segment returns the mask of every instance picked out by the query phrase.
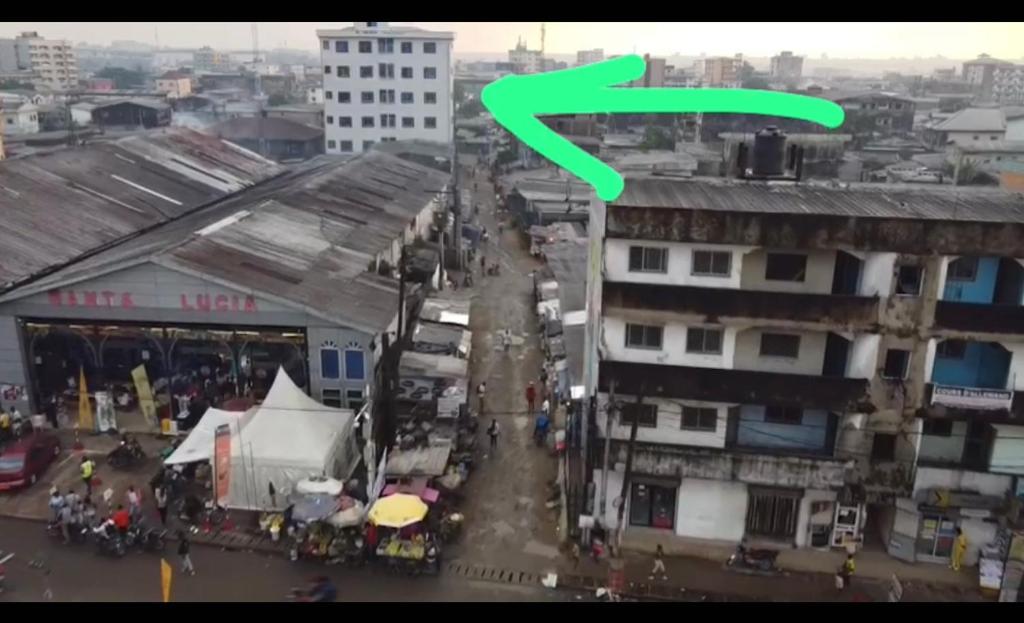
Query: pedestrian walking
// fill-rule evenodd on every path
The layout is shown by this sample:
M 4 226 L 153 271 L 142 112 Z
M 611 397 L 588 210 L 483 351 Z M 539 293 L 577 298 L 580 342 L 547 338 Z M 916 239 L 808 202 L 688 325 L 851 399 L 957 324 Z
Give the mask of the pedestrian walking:
M 656 575 L 660 574 L 663 581 L 667 581 L 668 579 L 663 559 L 664 555 L 664 551 L 662 545 L 658 544 L 655 551 L 653 568 L 649 577 L 650 581 L 654 579 Z
M 195 570 L 190 557 L 190 543 L 187 535 L 183 530 L 179 530 L 177 534 L 179 541 L 177 553 L 181 560 L 181 569 L 182 573 L 187 573 L 193 576 L 195 575 Z
M 485 405 L 486 383 L 487 382 L 483 381 L 478 385 L 477 390 L 479 405 L 479 414 L 482 415 L 485 411 Z
M 504 350 L 507 354 L 510 350 L 511 342 L 512 342 L 510 329 L 505 328 L 502 339 Z
M 165 486 L 161 483 L 154 488 L 154 497 L 157 510 L 162 525 L 166 526 L 167 520 L 167 512 L 168 498 Z
M 846 559 L 838 571 L 836 577 L 836 585 L 839 590 L 844 590 L 849 587 L 852 576 L 855 571 L 854 555 L 849 553 Z
M 59 425 L 57 417 L 57 400 L 55 395 L 51 395 L 46 402 L 44 409 L 44 413 L 52 428 L 56 431 Z
M 480 264 L 481 276 L 484 276 L 486 272 L 486 258 L 483 254 L 480 257 Z
M 546 396 L 542 403 L 541 407 L 541 411 L 545 418 L 548 418 L 550 415 L 550 401 Z
M 963 534 L 962 529 L 958 527 L 956 530 L 956 538 L 955 538 L 950 567 L 955 571 L 960 571 L 961 567 L 967 548 L 968 544 L 966 536 Z
M 490 425 L 488 426 L 487 433 L 490 439 L 490 447 L 492 450 L 497 448 L 497 440 L 500 433 L 499 426 L 496 419 L 492 418 Z
M 129 514 L 133 522 L 139 518 L 141 511 L 141 493 L 135 489 L 133 485 L 129 485 L 126 495 L 126 499 L 128 504 Z
M 536 397 L 536 390 L 532 381 L 528 385 L 525 391 L 526 400 L 528 405 L 528 413 L 532 414 L 534 413 L 534 409 Z
M 61 509 L 65 506 L 65 501 L 63 496 L 59 492 L 59 491 L 55 485 L 50 491 L 50 496 L 48 504 L 52 514 L 52 521 L 58 521 Z
M 580 560 L 580 547 L 578 543 L 574 541 L 572 545 L 570 553 L 573 564 L 573 569 L 575 570 L 578 568 Z
M 95 468 L 95 463 L 90 458 L 82 456 L 80 467 L 81 478 L 85 486 L 87 495 L 91 495 L 92 480 Z

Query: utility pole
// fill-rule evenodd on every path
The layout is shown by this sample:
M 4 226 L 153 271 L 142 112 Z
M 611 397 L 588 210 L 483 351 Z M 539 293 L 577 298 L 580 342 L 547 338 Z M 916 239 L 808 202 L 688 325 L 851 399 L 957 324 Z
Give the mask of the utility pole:
M 630 438 L 628 443 L 625 470 L 623 478 L 617 517 L 615 549 L 615 556 L 619 557 L 624 529 L 624 516 L 627 497 L 629 493 L 635 443 L 638 431 L 638 425 L 644 398 L 645 386 L 641 385 L 636 402 L 636 409 L 631 426 Z
M 458 151 L 457 142 L 455 139 L 455 106 L 453 103 L 452 126 L 452 135 L 453 155 L 452 164 L 453 170 L 452 174 L 453 186 L 454 236 L 454 242 L 453 246 L 456 254 L 456 265 L 458 270 L 463 270 L 462 243 L 461 231 L 462 227 L 461 198 L 459 184 L 460 170 L 458 159 Z
M 606 410 L 607 415 L 606 420 L 602 470 L 602 474 L 601 485 L 599 493 L 600 497 L 599 513 L 598 515 L 603 522 L 606 513 L 608 492 L 607 490 L 612 428 L 614 421 L 614 412 L 616 408 L 615 397 L 615 381 L 613 378 L 610 383 L 609 400 Z
M 397 336 L 396 340 L 400 350 L 403 343 L 405 307 L 405 285 L 406 277 L 405 273 L 406 267 L 406 246 L 403 240 L 399 263 L 399 300 L 398 319 Z

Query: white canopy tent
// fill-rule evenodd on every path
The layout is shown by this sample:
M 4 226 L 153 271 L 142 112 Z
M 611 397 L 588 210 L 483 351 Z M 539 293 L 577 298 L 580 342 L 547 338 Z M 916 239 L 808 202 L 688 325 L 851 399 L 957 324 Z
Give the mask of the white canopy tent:
M 297 483 L 309 477 L 322 475 L 347 480 L 358 462 L 358 453 L 354 436 L 354 414 L 352 410 L 327 407 L 307 396 L 290 378 L 282 368 L 278 370 L 274 383 L 263 403 L 247 413 L 245 425 L 232 430 L 228 502 L 228 508 L 251 510 L 281 510 L 287 505 L 287 497 Z M 276 491 L 272 499 L 270 494 L 271 483 Z
M 165 461 L 165 465 L 175 465 L 201 461 L 212 462 L 214 454 L 215 434 L 218 427 L 226 424 L 230 426 L 232 434 L 237 434 L 237 430 L 245 425 L 255 411 L 255 407 L 246 412 L 232 411 L 209 408 L 185 439 Z

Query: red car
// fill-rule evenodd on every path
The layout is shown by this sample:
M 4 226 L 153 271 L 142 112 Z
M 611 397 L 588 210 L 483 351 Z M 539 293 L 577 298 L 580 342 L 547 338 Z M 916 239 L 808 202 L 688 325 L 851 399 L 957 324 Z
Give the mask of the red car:
M 51 432 L 35 432 L 25 437 L 5 444 L 0 451 L 0 492 L 34 484 L 53 460 L 59 456 L 61 450 L 58 436 Z

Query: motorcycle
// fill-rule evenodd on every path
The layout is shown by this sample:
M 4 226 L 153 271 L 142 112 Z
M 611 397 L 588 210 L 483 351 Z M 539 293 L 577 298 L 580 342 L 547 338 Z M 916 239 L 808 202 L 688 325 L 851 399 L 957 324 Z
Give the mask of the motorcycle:
M 121 558 L 128 552 L 124 542 L 120 535 L 109 535 L 104 529 L 95 529 L 93 532 L 97 547 L 97 552 L 102 555 L 107 555 L 116 558 Z
M 154 528 L 146 527 L 142 522 L 138 522 L 130 527 L 126 534 L 125 541 L 126 550 L 136 547 L 144 551 L 159 553 L 163 552 L 166 547 L 166 540 L 167 530 L 160 528 Z
M 727 562 L 727 566 L 750 569 L 765 572 L 777 571 L 776 562 L 779 552 L 778 550 L 748 548 L 741 542 L 737 547 L 736 551 L 731 555 Z
M 144 461 L 146 456 L 138 442 L 134 440 L 127 443 L 123 442 L 119 445 L 107 455 L 107 460 L 110 465 L 116 469 L 124 469 L 135 465 Z
M 439 535 L 443 543 L 451 543 L 458 539 L 461 533 L 464 517 L 461 513 L 451 513 L 443 518 L 439 527 Z

